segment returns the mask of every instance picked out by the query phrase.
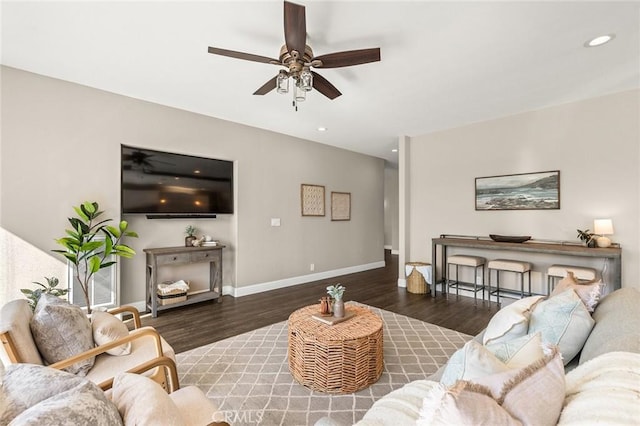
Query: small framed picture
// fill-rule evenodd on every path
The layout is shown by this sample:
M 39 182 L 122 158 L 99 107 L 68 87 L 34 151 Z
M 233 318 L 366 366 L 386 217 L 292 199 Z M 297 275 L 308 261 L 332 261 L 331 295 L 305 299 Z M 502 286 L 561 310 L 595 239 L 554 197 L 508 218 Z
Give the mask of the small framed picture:
M 351 201 L 350 203 L 351 194 L 346 192 L 331 192 L 331 221 L 349 221 L 350 219 Z
M 301 212 L 302 216 L 325 216 L 325 187 L 320 185 L 302 184 L 301 187 Z

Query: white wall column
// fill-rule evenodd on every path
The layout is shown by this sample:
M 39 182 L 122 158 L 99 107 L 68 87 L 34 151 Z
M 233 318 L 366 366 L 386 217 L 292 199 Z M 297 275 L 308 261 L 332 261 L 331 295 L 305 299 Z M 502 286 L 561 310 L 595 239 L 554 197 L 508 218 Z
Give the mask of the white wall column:
M 410 257 L 409 246 L 410 242 L 409 235 L 410 224 L 409 223 L 409 162 L 409 144 L 410 138 L 407 136 L 400 136 L 398 143 L 398 155 L 399 163 L 398 182 L 399 186 L 398 193 L 398 205 L 399 239 L 398 276 L 398 287 L 406 287 L 405 268 L 405 264 Z

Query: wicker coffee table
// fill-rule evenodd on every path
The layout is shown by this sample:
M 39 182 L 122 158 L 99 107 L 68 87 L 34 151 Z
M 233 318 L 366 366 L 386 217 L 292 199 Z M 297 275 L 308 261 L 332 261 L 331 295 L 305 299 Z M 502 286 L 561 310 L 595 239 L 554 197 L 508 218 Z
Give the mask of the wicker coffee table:
M 296 381 L 313 390 L 330 393 L 352 393 L 369 386 L 379 379 L 383 370 L 383 335 L 382 320 L 365 307 L 346 306 L 346 311 L 356 314 L 351 318 L 335 325 L 328 325 L 314 319 L 311 315 L 320 313 L 318 305 L 313 305 L 297 310 L 291 314 L 288 321 L 288 346 L 289 368 Z

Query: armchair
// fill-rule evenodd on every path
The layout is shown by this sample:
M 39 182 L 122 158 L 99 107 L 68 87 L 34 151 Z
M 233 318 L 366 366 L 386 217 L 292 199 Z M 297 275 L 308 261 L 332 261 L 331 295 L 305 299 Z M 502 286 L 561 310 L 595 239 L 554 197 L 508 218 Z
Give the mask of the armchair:
M 172 348 L 159 334 L 153 327 L 142 327 L 138 311 L 133 307 L 124 306 L 110 311 L 111 314 L 130 313 L 133 317 L 134 329 L 125 336 L 80 353 L 66 359 L 54 363 L 49 366 L 60 370 L 81 361 L 95 357 L 95 362 L 85 377 L 105 389 L 118 373 L 130 370 L 151 360 L 165 356 L 171 359 L 175 359 L 175 354 Z M 31 331 L 30 324 L 33 314 L 26 299 L 17 299 L 5 304 L 0 310 L 0 340 L 4 349 L 0 352 L 0 357 L 5 365 L 16 363 L 28 363 L 41 365 L 45 364 L 37 346 Z M 166 369 L 156 368 L 146 372 L 165 387 L 172 386 L 165 375 Z M 130 354 L 119 356 L 110 355 L 105 352 L 131 342 Z

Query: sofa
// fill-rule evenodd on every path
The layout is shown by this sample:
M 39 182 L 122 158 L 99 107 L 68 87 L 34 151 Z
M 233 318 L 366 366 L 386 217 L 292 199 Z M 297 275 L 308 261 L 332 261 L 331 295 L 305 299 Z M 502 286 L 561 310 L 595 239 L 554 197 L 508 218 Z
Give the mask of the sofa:
M 584 315 L 569 326 L 587 327 L 587 339 L 581 341 L 580 346 L 567 349 L 556 346 L 542 344 L 543 357 L 530 365 L 496 372 L 491 369 L 491 355 L 484 354 L 483 342 L 491 325 L 452 356 L 447 364 L 430 377 L 409 383 L 376 401 L 357 426 L 460 424 L 531 424 L 540 425 L 551 424 L 572 425 L 595 424 L 638 424 L 640 417 L 640 291 L 633 288 L 622 288 L 602 297 L 592 313 Z M 460 353 L 468 355 L 474 352 L 482 354 L 474 359 L 474 367 L 467 365 L 461 369 L 473 377 L 460 380 L 445 377 L 460 370 Z M 539 303 L 553 299 L 539 296 L 528 303 L 538 304 L 531 312 L 545 309 Z M 319 420 L 316 426 L 335 425 L 329 418 Z M 529 330 L 535 325 L 532 313 L 527 322 Z M 574 297 L 575 293 L 568 290 L 561 297 Z M 508 313 L 508 306 L 497 312 L 491 321 L 504 311 Z M 483 368 L 493 373 L 487 375 L 482 373 Z M 575 346 L 577 340 L 568 343 Z

